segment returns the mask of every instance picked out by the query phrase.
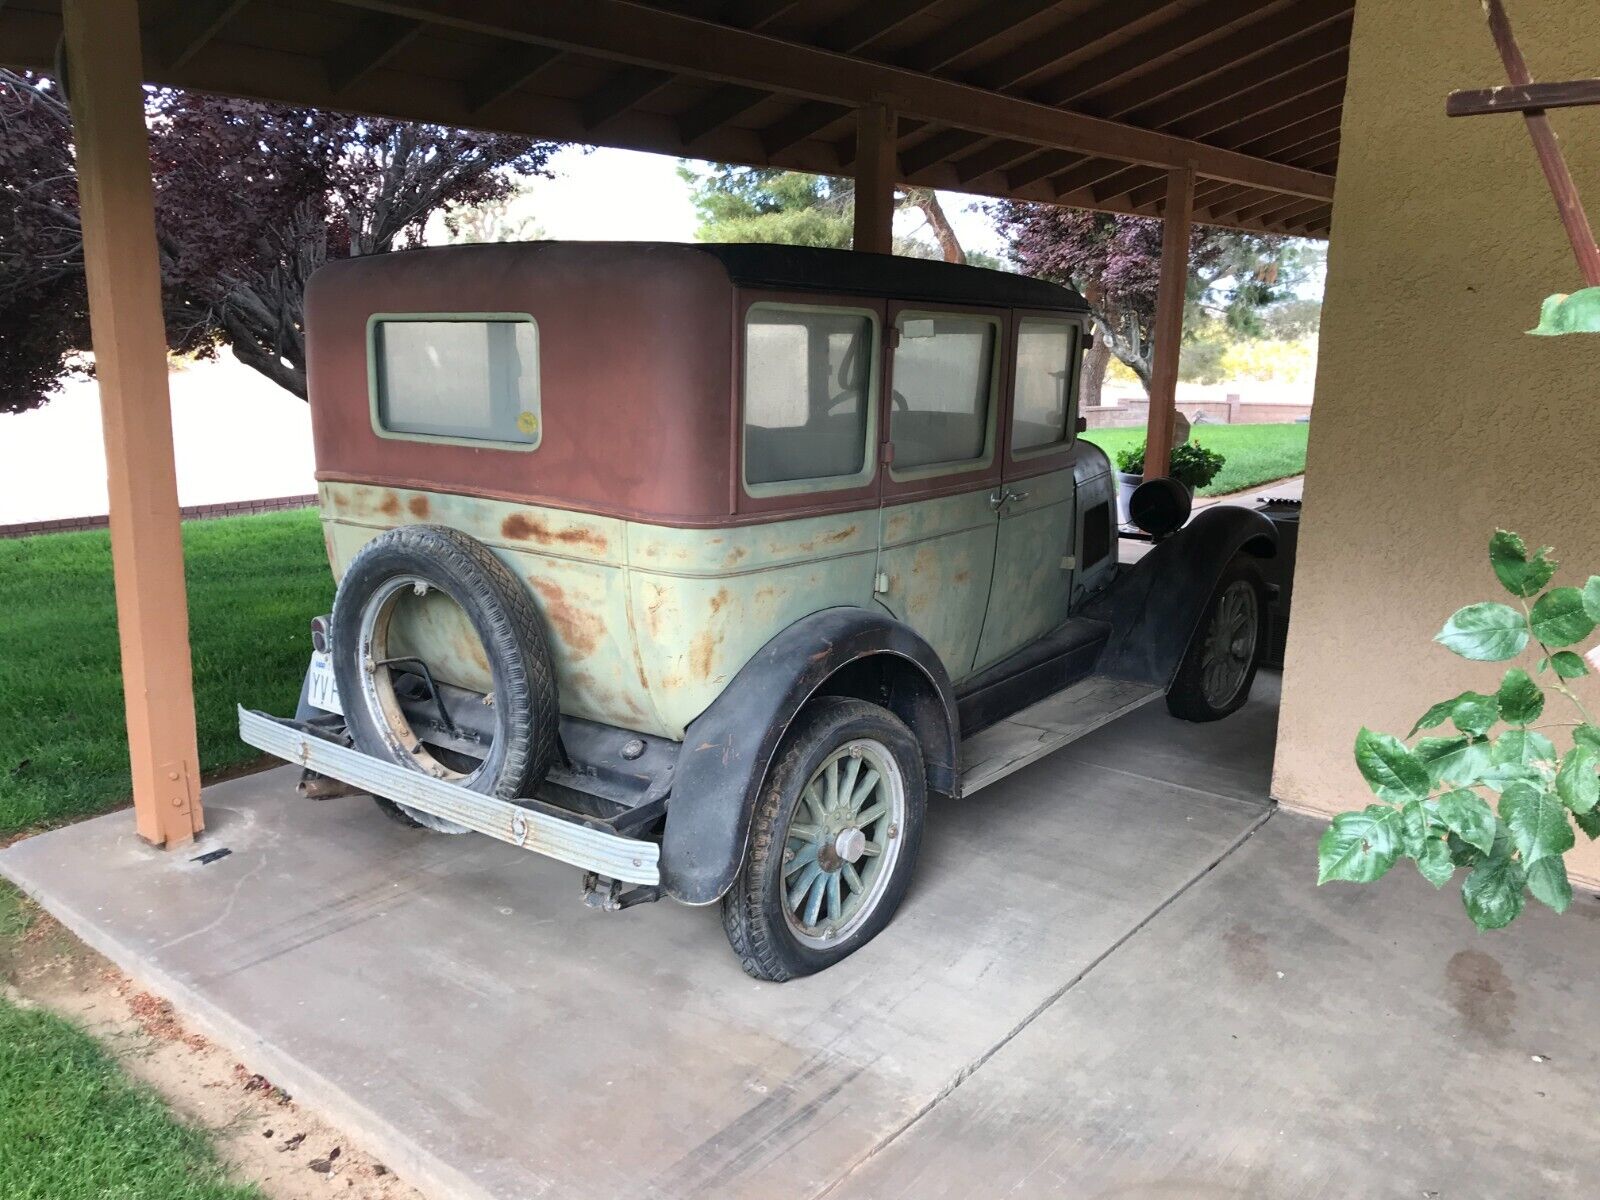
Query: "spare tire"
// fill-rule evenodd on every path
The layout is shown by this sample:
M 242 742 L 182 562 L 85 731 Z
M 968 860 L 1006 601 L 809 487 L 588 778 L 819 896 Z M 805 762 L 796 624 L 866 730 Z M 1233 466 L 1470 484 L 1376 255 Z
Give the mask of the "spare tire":
M 547 773 L 557 752 L 559 711 L 556 679 L 544 626 L 528 590 L 485 545 L 459 530 L 433 525 L 413 525 L 388 530 L 369 541 L 349 563 L 335 597 L 331 635 L 334 669 L 349 733 L 357 750 L 507 800 L 528 795 Z M 445 706 L 434 670 L 405 643 L 407 624 L 418 615 L 406 606 L 436 602 L 435 592 L 449 598 L 479 641 L 491 691 L 481 701 L 490 713 L 488 737 L 465 735 L 448 716 L 442 722 L 462 735 L 445 738 L 437 727 L 415 731 L 405 710 L 441 711 Z M 460 824 L 379 798 L 383 810 L 406 823 L 451 833 L 468 832 Z

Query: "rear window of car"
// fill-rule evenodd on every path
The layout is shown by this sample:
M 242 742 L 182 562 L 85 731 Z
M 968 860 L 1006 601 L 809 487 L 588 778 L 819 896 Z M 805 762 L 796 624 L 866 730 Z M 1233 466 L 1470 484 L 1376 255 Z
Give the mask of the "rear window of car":
M 529 451 L 537 446 L 541 435 L 538 327 L 530 316 L 514 314 L 378 316 L 369 325 L 369 362 L 374 424 L 380 434 L 417 440 L 484 444 Z
M 875 423 L 873 415 L 875 322 L 871 314 L 853 309 L 760 303 L 749 308 L 745 329 L 743 387 L 744 478 L 747 485 L 760 490 L 793 491 L 851 486 L 871 476 L 873 465 L 867 451 Z
M 1071 439 L 1081 327 L 1073 322 L 1027 317 L 1018 323 L 1013 398 L 1011 445 L 1013 454 L 1063 445 Z

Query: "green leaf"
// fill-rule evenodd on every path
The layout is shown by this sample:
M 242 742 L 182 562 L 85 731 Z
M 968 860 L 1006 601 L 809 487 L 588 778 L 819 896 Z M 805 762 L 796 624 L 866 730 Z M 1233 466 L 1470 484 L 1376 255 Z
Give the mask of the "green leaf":
M 1575 744 L 1586 745 L 1600 753 L 1600 728 L 1590 724 L 1582 724 L 1575 728 L 1572 736 Z
M 1600 807 L 1587 813 L 1575 814 L 1574 819 L 1581 830 L 1592 840 L 1600 838 Z
M 1438 786 L 1448 783 L 1458 786 L 1469 786 L 1479 781 L 1483 773 L 1492 766 L 1491 743 L 1462 736 L 1421 738 L 1413 749 L 1413 757 L 1422 763 L 1432 786 Z
M 1575 813 L 1586 813 L 1594 809 L 1600 800 L 1600 758 L 1590 746 L 1577 744 L 1563 758 L 1555 779 L 1556 792 L 1560 800 Z
M 1559 677 L 1563 679 L 1579 678 L 1588 674 L 1588 669 L 1584 661 L 1579 655 L 1569 651 L 1556 651 L 1549 659 L 1549 663 Z
M 1543 691 L 1534 683 L 1525 670 L 1514 667 L 1506 671 L 1496 697 L 1501 718 L 1508 723 L 1516 725 L 1527 725 L 1536 720 L 1544 709 L 1545 699 Z
M 1585 638 L 1596 629 L 1596 621 L 1586 610 L 1584 594 L 1574 587 L 1555 588 L 1539 598 L 1533 606 L 1530 617 L 1533 636 L 1546 646 L 1556 647 L 1569 645 Z
M 1401 809 L 1401 852 L 1407 857 L 1418 858 L 1424 853 L 1430 830 L 1431 815 L 1425 802 L 1413 800 L 1403 805 Z
M 1521 913 L 1525 902 L 1523 891 L 1526 882 L 1523 869 L 1502 842 L 1495 853 L 1484 858 L 1476 865 L 1463 883 L 1462 898 L 1469 916 L 1480 930 L 1503 928 Z
M 1525 867 L 1544 858 L 1563 854 L 1576 844 L 1566 811 L 1552 791 L 1526 783 L 1513 783 L 1505 789 L 1500 802 L 1500 816 L 1509 829 L 1514 843 L 1521 856 Z
M 1528 890 L 1539 900 L 1559 914 L 1565 912 L 1572 900 L 1572 891 L 1564 861 L 1558 857 L 1547 857 L 1536 862 L 1525 871 Z
M 1445 841 L 1452 863 L 1457 866 L 1473 867 L 1483 856 L 1483 852 L 1463 841 L 1452 832 L 1446 836 Z
M 1355 745 L 1355 758 L 1358 768 L 1375 794 L 1381 799 L 1395 803 L 1425 798 L 1430 790 L 1428 770 L 1399 740 L 1388 734 L 1376 733 L 1364 727 L 1358 733 Z
M 1424 845 L 1423 852 L 1416 857 L 1419 873 L 1436 888 L 1440 888 L 1451 879 L 1456 868 L 1446 843 L 1440 838 L 1430 838 Z
M 1401 818 L 1397 809 L 1374 804 L 1361 811 L 1349 812 L 1336 816 L 1320 839 L 1318 849 L 1319 885 L 1332 880 L 1371 882 L 1380 878 L 1393 866 L 1399 855 Z
M 1408 738 L 1413 737 L 1421 730 L 1435 728 L 1451 717 L 1457 704 L 1466 693 L 1462 695 L 1433 705 L 1419 718 L 1407 735 Z
M 1438 821 L 1467 844 L 1488 854 L 1493 848 L 1497 822 L 1493 811 L 1486 801 L 1471 791 L 1460 789 L 1441 796 L 1437 804 L 1435 815 Z
M 1484 602 L 1465 607 L 1454 613 L 1441 631 L 1435 636 L 1435 640 L 1460 656 L 1474 661 L 1499 661 L 1511 658 L 1523 651 L 1528 641 L 1528 625 L 1522 614 L 1506 605 L 1493 602 Z
M 1521 597 L 1530 597 L 1541 591 L 1552 578 L 1558 564 L 1547 557 L 1552 547 L 1540 547 L 1529 561 L 1526 546 L 1519 535 L 1503 530 L 1497 530 L 1491 537 L 1489 551 L 1491 564 L 1497 577 L 1512 594 Z
M 1466 690 L 1451 699 L 1434 704 L 1415 724 L 1407 736 L 1413 738 L 1420 730 L 1435 728 L 1449 718 L 1461 732 L 1477 735 L 1484 735 L 1499 717 L 1497 698 Z
M 1586 609 L 1593 620 L 1600 624 L 1600 576 L 1591 576 L 1582 590 Z
M 1547 736 L 1532 730 L 1513 729 L 1505 732 L 1493 742 L 1492 761 L 1498 765 L 1529 766 L 1537 762 L 1556 762 L 1557 755 L 1554 745 Z

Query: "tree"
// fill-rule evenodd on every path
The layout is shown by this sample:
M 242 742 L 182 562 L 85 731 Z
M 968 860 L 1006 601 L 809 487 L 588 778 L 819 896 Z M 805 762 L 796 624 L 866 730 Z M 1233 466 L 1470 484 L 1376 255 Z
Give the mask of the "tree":
M 678 174 L 690 187 L 700 224 L 696 236 L 703 241 L 758 242 L 846 249 L 852 245 L 854 213 L 854 181 L 846 177 L 834 177 L 770 168 L 715 166 L 705 171 L 682 163 Z M 916 234 L 895 238 L 894 253 L 911 257 L 940 257 L 954 263 L 970 262 L 933 189 L 920 187 L 897 188 L 896 207 L 920 211 L 933 241 Z M 978 265 L 996 265 L 991 260 Z
M 1159 220 L 1002 200 L 989 208 L 1016 264 L 1023 273 L 1068 284 L 1084 295 L 1095 315 L 1102 343 L 1133 371 L 1148 391 L 1153 357 L 1152 333 L 1159 280 L 1162 226 Z M 1192 234 L 1187 301 L 1186 328 L 1207 317 L 1240 332 L 1260 334 L 1263 311 L 1291 294 L 1312 270 L 1316 256 L 1292 239 L 1198 225 Z M 1084 404 L 1098 402 L 1098 387 L 1083 388 Z
M 302 293 L 311 273 L 327 259 L 384 252 L 417 244 L 431 213 L 493 203 L 513 190 L 516 174 L 544 174 L 554 143 L 160 89 L 146 92 L 164 308 L 170 348 L 208 356 L 226 343 L 240 360 L 303 398 L 306 390 Z M 82 254 L 69 109 L 48 77 L 0 71 L 0 199 L 9 214 L 0 218 L 0 410 L 21 411 L 41 404 L 89 346 Z

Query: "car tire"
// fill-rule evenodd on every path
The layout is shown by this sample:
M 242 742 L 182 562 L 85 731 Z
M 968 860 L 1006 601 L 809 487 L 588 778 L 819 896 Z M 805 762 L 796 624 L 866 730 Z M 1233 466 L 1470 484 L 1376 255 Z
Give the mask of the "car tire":
M 559 709 L 556 679 L 543 622 L 527 589 L 485 545 L 465 533 L 442 526 L 414 525 L 391 529 L 370 540 L 349 563 L 337 591 L 332 618 L 332 644 L 335 673 L 351 738 L 356 749 L 415 770 L 448 778 L 475 791 L 508 800 L 526 795 L 545 777 L 557 754 Z M 418 585 L 444 592 L 462 610 L 481 643 L 491 669 L 496 730 L 487 754 L 474 769 L 448 768 L 426 751 L 409 750 L 392 722 L 385 717 L 382 696 L 365 664 L 372 654 L 376 607 L 388 597 Z M 467 832 L 463 825 L 378 797 L 381 809 L 402 823 L 449 833 Z
M 761 790 L 741 872 L 721 903 L 725 934 L 747 973 L 756 979 L 779 982 L 821 971 L 858 950 L 886 927 L 903 899 L 913 875 L 924 823 L 926 788 L 922 748 L 909 728 L 887 709 L 858 699 L 827 697 L 808 704 L 789 731 Z
M 1267 641 L 1268 624 L 1267 591 L 1261 571 L 1253 558 L 1239 553 L 1228 563 L 1215 587 L 1167 695 L 1168 710 L 1178 718 L 1194 722 L 1216 721 L 1232 714 L 1247 702 Z

